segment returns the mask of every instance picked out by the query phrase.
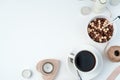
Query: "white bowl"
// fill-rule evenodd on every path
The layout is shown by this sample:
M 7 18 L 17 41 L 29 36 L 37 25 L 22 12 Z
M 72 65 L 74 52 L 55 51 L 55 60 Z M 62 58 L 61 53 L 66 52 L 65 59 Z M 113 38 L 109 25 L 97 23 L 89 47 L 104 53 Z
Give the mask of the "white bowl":
M 107 41 L 102 43 L 97 42 L 92 39 L 89 35 L 87 30 L 86 28 L 87 33 L 87 37 L 89 37 L 89 40 L 93 43 L 101 44 L 105 44 L 109 42 L 113 39 L 114 39 L 115 35 L 116 37 L 117 28 L 116 30 L 116 25 L 117 24 L 113 23 L 113 27 L 114 31 L 113 29 L 113 34 L 110 40 Z M 87 29 L 88 28 L 88 24 L 93 20 L 97 18 L 106 18 L 110 23 L 112 20 L 113 19 L 106 17 L 108 16 L 98 15 L 100 16 L 95 16 L 95 17 L 91 19 L 87 25 Z

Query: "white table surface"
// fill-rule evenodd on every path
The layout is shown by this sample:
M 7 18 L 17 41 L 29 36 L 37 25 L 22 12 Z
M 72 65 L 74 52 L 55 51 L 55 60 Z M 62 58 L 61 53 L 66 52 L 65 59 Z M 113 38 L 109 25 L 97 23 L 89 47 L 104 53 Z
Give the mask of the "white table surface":
M 92 13 L 88 16 L 84 16 L 80 14 L 80 10 L 82 6 L 89 6 L 93 5 L 92 2 L 86 0 L 86 2 L 81 2 L 78 0 L 1 0 L 0 3 L 0 79 L 3 80 L 26 80 L 21 75 L 21 71 L 24 69 L 28 68 L 32 70 L 33 72 L 33 76 L 29 79 L 27 80 L 42 80 L 42 78 L 40 74 L 36 71 L 36 66 L 37 62 L 43 59 L 49 58 L 53 58 L 61 60 L 61 66 L 58 74 L 55 80 L 75 80 L 75 78 L 69 71 L 67 65 L 67 55 L 75 48 L 82 46 L 82 45 L 87 43 L 88 44 L 94 45 L 96 47 L 100 50 L 104 60 L 103 59 L 104 63 L 103 69 L 99 75 L 95 78 L 92 80 L 105 80 L 108 76 L 120 63 L 113 63 L 106 59 L 103 52 L 103 48 L 105 47 L 105 44 L 98 44 L 93 42 L 87 37 L 86 28 L 89 21 L 89 20 L 95 16 L 99 15 L 101 14 L 96 14 Z M 114 17 L 120 14 L 120 5 L 116 6 L 108 6 L 112 11 L 113 17 Z M 119 21 L 115 23 L 118 25 L 116 26 L 120 26 Z M 120 80 L 120 75 L 119 77 L 118 76 L 116 80 Z M 107 11 L 106 13 L 105 11 L 104 15 L 108 15 Z M 119 36 L 119 32 L 117 32 L 117 35 Z

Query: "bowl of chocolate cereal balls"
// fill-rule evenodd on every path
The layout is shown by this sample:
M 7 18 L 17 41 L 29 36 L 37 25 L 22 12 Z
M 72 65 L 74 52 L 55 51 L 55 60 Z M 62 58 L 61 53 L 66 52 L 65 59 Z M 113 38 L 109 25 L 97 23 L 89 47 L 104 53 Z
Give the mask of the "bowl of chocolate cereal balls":
M 98 43 L 105 43 L 111 40 L 115 34 L 115 24 L 114 23 L 112 24 L 107 25 L 109 24 L 107 23 L 110 23 L 110 19 L 106 17 L 102 16 L 96 16 L 98 17 L 94 17 L 88 24 L 87 31 L 90 38 L 94 41 Z

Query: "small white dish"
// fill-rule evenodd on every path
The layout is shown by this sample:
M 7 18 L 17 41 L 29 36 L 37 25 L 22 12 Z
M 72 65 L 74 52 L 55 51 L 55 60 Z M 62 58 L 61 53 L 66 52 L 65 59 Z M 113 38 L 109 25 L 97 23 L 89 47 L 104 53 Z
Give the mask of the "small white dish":
M 29 69 L 24 69 L 22 72 L 22 77 L 25 78 L 30 78 L 32 75 L 32 71 Z

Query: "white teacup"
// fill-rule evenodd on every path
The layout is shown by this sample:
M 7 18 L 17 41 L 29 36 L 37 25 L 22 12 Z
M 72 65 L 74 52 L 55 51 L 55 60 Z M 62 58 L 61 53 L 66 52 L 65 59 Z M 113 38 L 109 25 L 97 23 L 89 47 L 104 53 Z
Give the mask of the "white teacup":
M 70 58 L 71 62 L 74 66 L 77 72 L 78 70 L 80 74 L 80 76 L 81 76 L 83 80 L 89 80 L 93 78 L 99 74 L 102 68 L 103 64 L 103 62 L 102 57 L 100 52 L 93 47 L 88 45 L 83 45 L 85 46 L 81 46 L 81 48 L 74 50 L 69 56 L 69 60 Z

